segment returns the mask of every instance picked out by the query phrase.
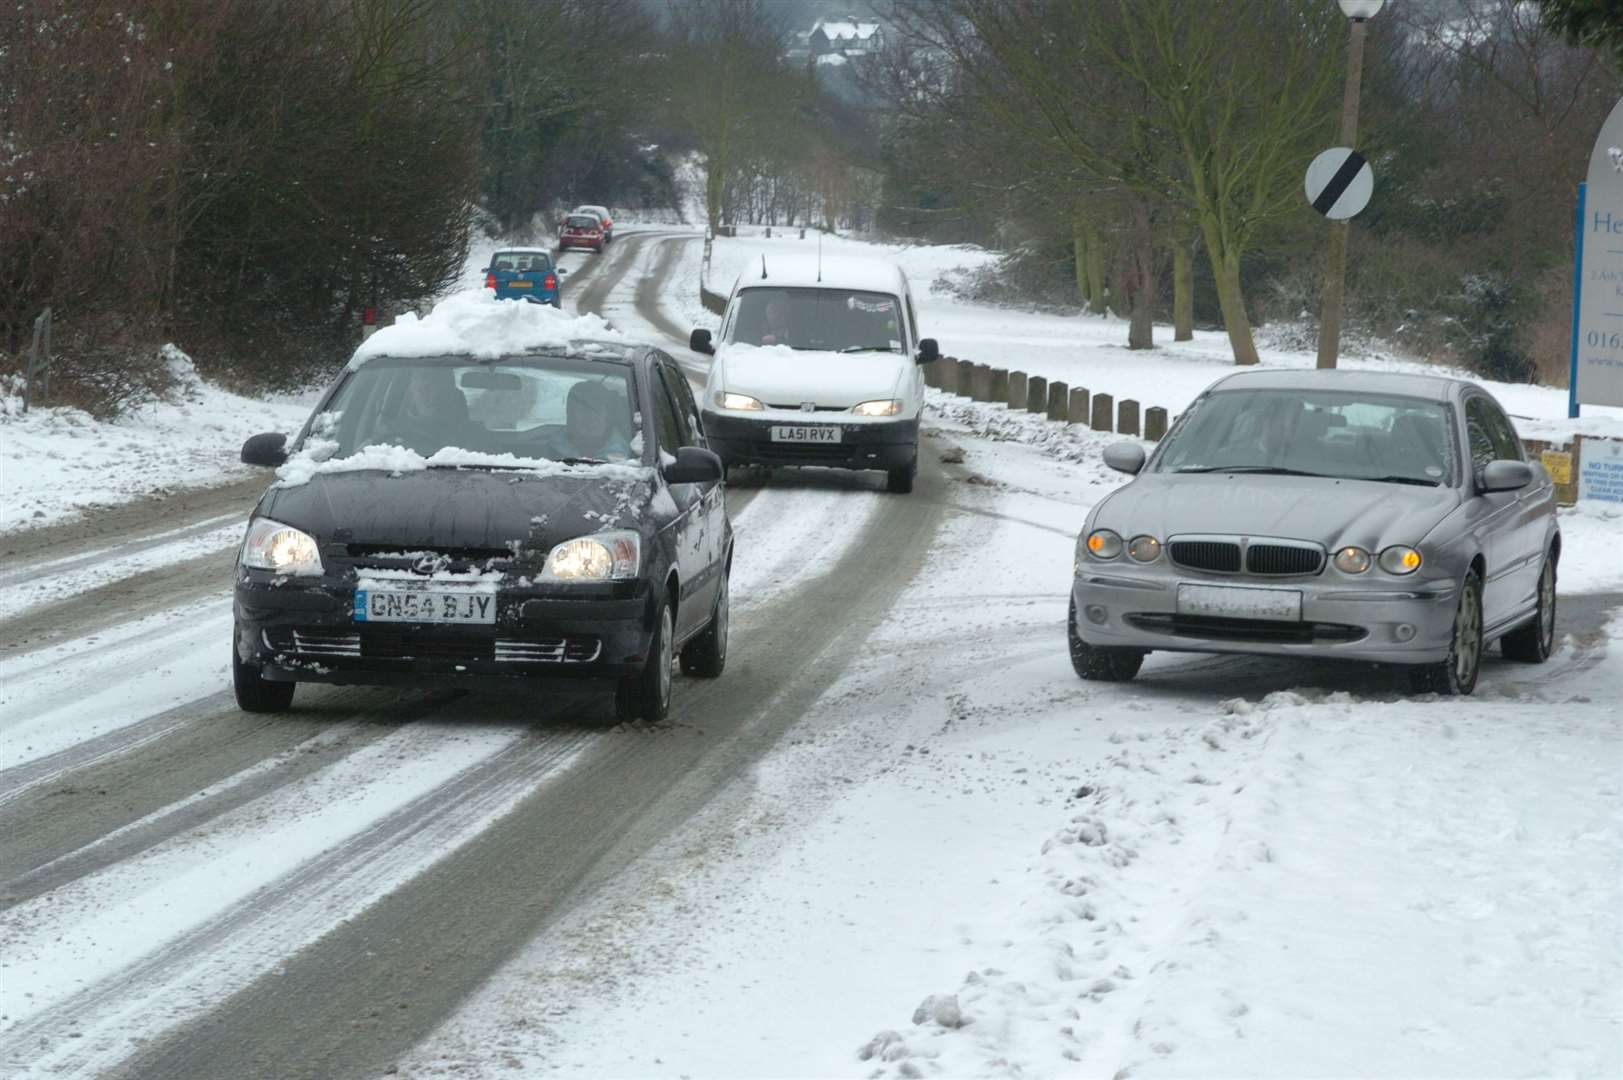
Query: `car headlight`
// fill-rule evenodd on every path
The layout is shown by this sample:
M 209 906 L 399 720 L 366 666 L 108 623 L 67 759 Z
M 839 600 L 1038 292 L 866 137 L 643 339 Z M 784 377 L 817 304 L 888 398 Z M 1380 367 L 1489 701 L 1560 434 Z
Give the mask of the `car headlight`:
M 1136 561 L 1146 563 L 1155 561 L 1159 557 L 1161 550 L 1161 545 L 1158 539 L 1149 535 L 1140 535 L 1133 538 L 1127 545 L 1127 550 L 1130 557 Z
M 260 517 L 252 520 L 248 526 L 241 554 L 241 563 L 247 567 L 296 576 L 319 576 L 324 572 L 316 541 L 303 531 L 267 518 Z
M 870 417 L 881 417 L 898 415 L 902 410 L 902 401 L 894 399 L 888 399 L 863 402 L 853 407 L 850 411 L 856 415 Z
M 1097 529 L 1088 535 L 1086 542 L 1087 549 L 1092 556 L 1099 559 L 1108 560 L 1118 558 L 1124 548 L 1120 535 L 1108 529 Z
M 1420 552 L 1412 547 L 1401 545 L 1395 545 L 1382 551 L 1377 562 L 1383 571 L 1396 575 L 1407 575 L 1419 569 L 1423 560 Z
M 573 582 L 623 580 L 635 578 L 640 566 L 640 537 L 636 532 L 601 533 L 573 539 L 557 545 L 549 552 L 541 576 L 543 580 Z
M 745 395 L 727 392 L 717 394 L 717 403 L 722 409 L 733 410 L 760 411 L 764 409 L 763 404 L 756 398 Z
M 1360 574 L 1366 572 L 1372 564 L 1372 559 L 1369 552 L 1356 546 L 1346 546 L 1336 552 L 1333 562 L 1337 569 L 1347 574 Z

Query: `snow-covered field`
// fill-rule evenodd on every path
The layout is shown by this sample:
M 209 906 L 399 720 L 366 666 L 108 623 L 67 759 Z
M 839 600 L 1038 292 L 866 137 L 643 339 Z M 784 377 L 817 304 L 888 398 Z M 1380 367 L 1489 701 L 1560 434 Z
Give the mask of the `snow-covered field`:
M 169 400 L 144 405 L 114 422 L 100 422 L 78 408 L 38 406 L 23 414 L 20 398 L 0 398 L 0 532 L 59 522 L 89 509 L 249 476 L 254 470 L 237 459 L 244 439 L 263 431 L 294 432 L 304 423 L 315 394 L 257 400 L 230 393 L 198 377 L 189 360 L 176 353 L 171 362 L 178 380 Z

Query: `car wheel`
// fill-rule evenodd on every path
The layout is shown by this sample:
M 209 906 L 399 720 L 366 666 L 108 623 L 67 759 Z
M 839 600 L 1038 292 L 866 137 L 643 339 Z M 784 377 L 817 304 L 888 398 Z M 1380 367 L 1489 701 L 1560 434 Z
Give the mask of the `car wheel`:
M 252 713 L 280 713 L 290 708 L 296 687 L 295 682 L 273 682 L 263 678 L 260 665 L 242 662 L 237 656 L 236 639 L 234 632 L 232 646 L 232 663 L 233 685 L 236 702 L 241 710 Z
M 640 719 L 656 723 L 664 721 L 668 716 L 671 692 L 674 631 L 670 605 L 667 599 L 661 598 L 655 619 L 655 638 L 650 642 L 649 655 L 641 672 L 622 681 L 616 692 L 615 710 L 617 718 L 622 721 Z
M 604 252 L 604 244 L 598 243 L 594 248 L 595 252 L 600 255 Z
M 724 671 L 727 656 L 729 611 L 729 572 L 723 569 L 717 598 L 711 621 L 707 629 L 683 648 L 680 659 L 682 671 L 687 675 L 705 678 L 719 677 Z
M 887 492 L 894 494 L 908 494 L 913 491 L 917 470 L 917 454 L 907 466 L 887 470 Z
M 1453 624 L 1449 653 L 1445 661 L 1415 667 L 1411 674 L 1412 687 L 1416 693 L 1436 693 L 1442 695 L 1470 695 L 1476 685 L 1483 648 L 1482 591 L 1481 579 L 1474 569 L 1467 573 L 1462 585 Z
M 549 304 L 556 309 L 561 309 L 561 299 L 555 297 Z
M 1556 568 L 1554 560 L 1546 556 L 1538 582 L 1537 605 L 1534 618 L 1520 627 L 1505 634 L 1500 640 L 1501 652 L 1506 659 L 1526 663 L 1542 663 L 1553 653 L 1557 604 L 1556 585 Z
M 1129 681 L 1139 673 L 1146 651 L 1135 649 L 1092 646 L 1083 640 L 1077 632 L 1075 598 L 1070 603 L 1068 618 L 1068 638 L 1071 660 L 1075 671 L 1083 680 L 1118 682 Z

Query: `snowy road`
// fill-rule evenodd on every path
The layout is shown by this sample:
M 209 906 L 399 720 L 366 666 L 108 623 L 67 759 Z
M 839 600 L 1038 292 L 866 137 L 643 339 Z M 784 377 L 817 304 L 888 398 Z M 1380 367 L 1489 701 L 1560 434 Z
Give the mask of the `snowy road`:
M 1533 923 L 1502 928 L 1569 982 L 1493 1024 L 1556 1032 L 1570 1054 L 1384 1058 L 1382 1072 L 1562 1071 L 1603 1076 L 1606 980 L 1615 972 L 1616 930 L 1553 917 L 1615 863 L 1617 727 L 1616 593 L 1564 595 L 1559 653 L 1542 669 L 1489 662 L 1476 703 L 1400 701 L 1391 672 L 1257 660 L 1155 655 L 1132 686 L 1085 686 L 1070 674 L 1063 643 L 1064 590 L 1074 530 L 1109 478 L 1017 446 L 978 442 L 947 426 L 928 441 L 913 497 L 885 497 L 878 476 L 806 474 L 728 490 L 737 536 L 731 659 L 720 681 L 679 679 L 668 725 L 602 728 L 603 701 L 305 686 L 288 716 L 246 716 L 232 704 L 225 658 L 233 537 L 261 482 L 200 491 L 6 539 L 0 590 L 0 1071 L 9 1076 L 310 1077 L 576 1075 L 1019 1075 L 1259 1072 L 1227 1036 L 1249 1010 L 1259 1052 L 1293 1034 L 1277 1072 L 1326 1071 L 1308 1035 L 1334 1031 L 1334 1008 L 1313 996 L 1313 963 L 1257 965 L 1228 909 L 1266 921 L 1266 897 L 1312 881 L 1314 846 L 1379 834 L 1408 870 L 1431 861 L 1461 880 L 1509 870 L 1499 905 L 1530 889 L 1552 907 Z M 569 255 L 566 303 L 667 344 L 695 377 L 703 373 L 661 292 L 693 255 L 694 234 L 627 231 L 604 256 Z M 1363 896 L 1358 932 L 1405 940 L 1416 1001 L 1456 974 L 1449 939 L 1419 936 Z M 1423 750 L 1451 791 L 1380 784 L 1395 736 Z M 1489 768 L 1512 750 L 1530 798 L 1594 820 L 1518 817 Z M 1459 947 L 1459 966 L 1511 984 L 1524 974 L 1482 935 Z M 951 990 L 982 1026 L 906 1021 L 919 998 Z M 1053 885 L 1071 908 L 1047 910 L 1014 889 L 1023 873 Z M 1413 1038 L 1443 1043 L 1476 1030 L 1450 1013 Z M 1361 848 L 1347 865 L 1375 885 L 1398 873 Z M 1400 986 L 1340 986 L 1347 1007 L 1404 993 Z M 1387 1045 L 1421 1021 L 1408 1014 L 1366 1034 Z M 1274 879 L 1231 869 L 1261 844 Z M 1439 885 L 1425 925 L 1456 926 Z M 939 464 L 944 441 L 972 443 L 964 465 Z M 1333 971 L 1357 962 L 1357 947 L 1332 940 Z M 1063 987 L 1101 1019 L 1067 1020 Z M 1338 817 L 1346 786 L 1358 787 L 1360 815 Z M 1583 909 L 1616 920 L 1614 892 Z M 1479 919 L 1472 895 L 1458 894 L 1459 919 Z M 1293 1029 L 1277 1006 L 1304 998 Z M 1414 836 L 1380 834 L 1395 813 Z

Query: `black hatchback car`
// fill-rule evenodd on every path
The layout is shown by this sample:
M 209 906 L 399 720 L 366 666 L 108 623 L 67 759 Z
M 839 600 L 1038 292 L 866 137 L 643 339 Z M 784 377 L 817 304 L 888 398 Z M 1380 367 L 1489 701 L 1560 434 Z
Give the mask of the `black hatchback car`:
M 236 569 L 233 674 L 238 706 L 253 713 L 286 710 L 298 681 L 471 687 L 558 677 L 613 690 L 619 718 L 664 719 L 669 707 L 674 657 L 692 676 L 717 677 L 725 667 L 732 532 L 724 506 L 721 461 L 707 449 L 690 386 L 672 359 L 655 349 L 616 343 L 578 342 L 502 356 L 377 356 L 349 367 L 330 389 L 290 448 L 281 434 L 255 435 L 242 449 L 242 461 L 281 469 L 251 517 Z

